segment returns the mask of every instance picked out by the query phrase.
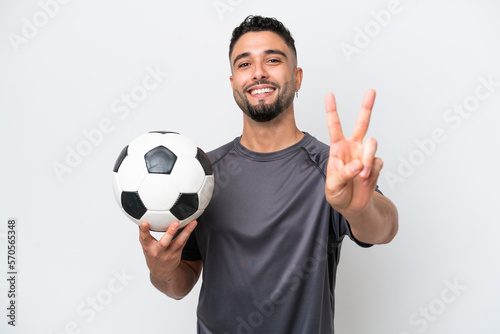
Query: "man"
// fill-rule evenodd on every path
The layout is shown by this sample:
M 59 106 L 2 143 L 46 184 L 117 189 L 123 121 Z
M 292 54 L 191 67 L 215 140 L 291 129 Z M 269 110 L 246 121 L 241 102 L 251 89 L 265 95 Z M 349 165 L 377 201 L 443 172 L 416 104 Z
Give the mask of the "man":
M 146 221 L 140 225 L 140 237 L 153 285 L 172 298 L 180 299 L 190 291 L 197 281 L 203 268 L 203 278 L 198 307 L 198 333 L 208 334 L 243 333 L 333 333 L 335 277 L 342 239 L 346 235 L 363 247 L 390 242 L 396 234 L 398 224 L 397 211 L 392 202 L 379 193 L 376 184 L 383 162 L 374 156 L 377 144 L 374 139 L 363 140 L 367 130 L 375 97 L 374 90 L 367 90 L 351 139 L 343 136 L 333 94 L 327 94 L 325 102 L 330 140 L 330 146 L 321 143 L 309 134 L 299 131 L 294 120 L 294 96 L 301 86 L 303 71 L 298 67 L 294 41 L 287 29 L 278 20 L 252 15 L 234 30 L 230 46 L 231 84 L 235 100 L 243 112 L 244 123 L 242 136 L 208 154 L 213 165 L 216 187 L 211 203 L 199 220 L 199 227 L 195 220 L 179 232 L 177 223 L 172 223 L 159 242 L 151 237 Z

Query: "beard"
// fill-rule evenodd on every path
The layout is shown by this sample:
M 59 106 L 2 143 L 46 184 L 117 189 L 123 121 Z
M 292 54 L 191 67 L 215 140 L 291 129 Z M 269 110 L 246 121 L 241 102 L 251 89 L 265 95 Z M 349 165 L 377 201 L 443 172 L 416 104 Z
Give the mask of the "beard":
M 270 82 L 263 80 L 245 87 L 242 92 L 234 90 L 233 93 L 235 100 L 237 104 L 243 112 L 253 120 L 257 122 L 269 122 L 277 117 L 293 103 L 295 92 L 293 88 L 292 81 L 289 81 L 284 84 L 283 90 L 279 84 Z M 251 105 L 245 93 L 253 86 L 264 84 L 271 85 L 276 88 L 278 94 L 275 101 L 269 104 L 265 104 L 264 99 L 259 100 L 257 105 Z

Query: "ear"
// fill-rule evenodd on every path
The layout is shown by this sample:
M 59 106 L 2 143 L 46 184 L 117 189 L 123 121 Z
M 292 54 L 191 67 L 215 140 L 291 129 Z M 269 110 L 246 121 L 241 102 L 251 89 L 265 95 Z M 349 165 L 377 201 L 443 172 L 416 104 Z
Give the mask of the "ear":
M 228 78 L 230 79 L 231 87 L 233 90 L 233 79 L 232 75 Z
M 295 77 L 295 89 L 296 91 L 300 90 L 301 86 L 301 84 L 303 77 L 303 72 L 302 68 L 298 67 L 296 67 L 294 71 Z

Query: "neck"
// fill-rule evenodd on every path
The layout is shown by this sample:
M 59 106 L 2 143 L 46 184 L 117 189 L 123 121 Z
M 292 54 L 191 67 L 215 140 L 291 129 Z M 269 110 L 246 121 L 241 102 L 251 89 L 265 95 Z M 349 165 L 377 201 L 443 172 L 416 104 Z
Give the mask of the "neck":
M 303 138 L 304 134 L 297 128 L 294 117 L 293 106 L 270 122 L 257 122 L 244 115 L 243 133 L 241 139 L 241 144 L 248 149 L 255 152 L 266 153 L 275 152 L 286 148 L 295 144 Z

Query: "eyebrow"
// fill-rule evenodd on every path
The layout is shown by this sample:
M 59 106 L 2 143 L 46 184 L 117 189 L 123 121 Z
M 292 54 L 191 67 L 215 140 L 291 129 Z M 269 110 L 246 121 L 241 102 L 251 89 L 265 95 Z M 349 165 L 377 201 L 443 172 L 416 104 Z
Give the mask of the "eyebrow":
M 268 55 L 271 54 L 277 54 L 282 56 L 285 58 L 287 58 L 287 56 L 283 51 L 274 49 L 269 49 L 264 51 L 264 54 Z M 242 58 L 250 56 L 252 54 L 249 52 L 244 52 L 235 57 L 234 61 L 233 62 L 233 67 L 234 67 L 237 61 Z

